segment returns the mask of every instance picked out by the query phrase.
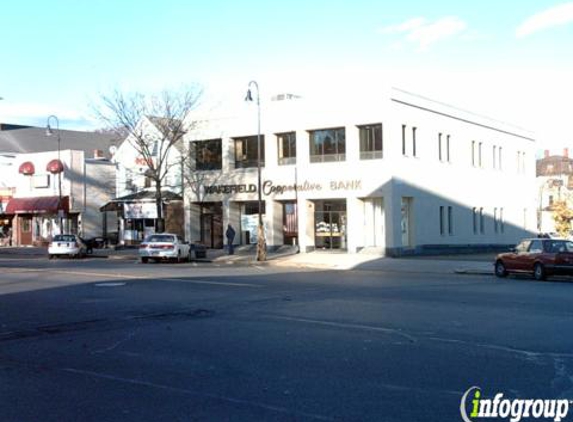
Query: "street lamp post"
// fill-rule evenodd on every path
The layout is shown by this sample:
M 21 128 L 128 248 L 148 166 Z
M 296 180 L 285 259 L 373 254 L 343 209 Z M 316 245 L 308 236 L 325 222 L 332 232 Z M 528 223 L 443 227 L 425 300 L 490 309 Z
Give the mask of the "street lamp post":
M 266 261 L 266 243 L 265 234 L 262 216 L 262 205 L 261 160 L 261 130 L 260 121 L 261 123 L 260 114 L 260 96 L 258 83 L 254 80 L 249 82 L 247 94 L 245 100 L 248 101 L 253 101 L 251 87 L 253 85 L 256 89 L 256 98 L 258 117 L 257 144 L 257 175 L 258 179 L 257 182 L 258 204 L 258 222 L 257 245 L 256 261 Z
M 61 140 L 59 124 L 59 119 L 54 115 L 50 115 L 47 119 L 46 136 L 53 136 L 53 131 L 50 125 L 50 120 L 54 119 L 56 123 L 57 137 L 57 142 L 58 150 L 57 148 L 58 156 L 58 162 L 61 163 L 60 153 L 61 151 Z M 63 217 L 61 208 L 62 202 L 61 176 L 61 175 L 61 171 L 58 172 L 58 202 L 57 211 L 59 219 L 59 229 L 61 235 L 63 232 Z

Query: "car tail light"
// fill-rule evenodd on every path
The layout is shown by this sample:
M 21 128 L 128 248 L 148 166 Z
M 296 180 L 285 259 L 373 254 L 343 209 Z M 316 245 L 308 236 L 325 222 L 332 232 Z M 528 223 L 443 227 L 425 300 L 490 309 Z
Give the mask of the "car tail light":
M 173 245 L 162 245 L 161 247 L 162 249 L 166 249 L 170 250 L 175 248 L 174 247 Z
M 139 249 L 145 249 L 149 246 L 146 244 L 142 243 L 141 245 L 140 243 Z

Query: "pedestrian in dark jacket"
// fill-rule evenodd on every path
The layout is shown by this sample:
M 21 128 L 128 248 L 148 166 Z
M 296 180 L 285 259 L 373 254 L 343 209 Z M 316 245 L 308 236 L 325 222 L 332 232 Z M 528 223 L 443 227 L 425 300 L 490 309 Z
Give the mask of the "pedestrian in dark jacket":
M 235 236 L 235 231 L 231 225 L 229 223 L 226 231 L 226 235 L 228 247 L 228 251 L 229 255 L 233 255 L 234 253 L 234 247 L 233 243 Z

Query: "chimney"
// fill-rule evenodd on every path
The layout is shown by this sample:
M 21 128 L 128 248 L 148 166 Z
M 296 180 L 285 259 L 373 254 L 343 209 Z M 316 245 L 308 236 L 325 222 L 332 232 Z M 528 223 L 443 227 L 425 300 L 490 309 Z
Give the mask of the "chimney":
M 563 152 L 563 156 L 566 158 L 570 158 L 568 156 L 568 148 L 564 148 Z
M 549 156 L 549 150 L 545 150 L 544 153 L 544 158 L 548 158 Z
M 98 149 L 94 149 L 96 150 L 93 150 L 93 158 L 97 160 L 101 160 L 105 159 L 105 157 L 103 151 Z

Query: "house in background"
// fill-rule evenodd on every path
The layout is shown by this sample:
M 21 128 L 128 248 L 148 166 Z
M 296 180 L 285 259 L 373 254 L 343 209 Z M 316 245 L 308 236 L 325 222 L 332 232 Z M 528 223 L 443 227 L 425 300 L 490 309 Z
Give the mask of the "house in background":
M 61 233 L 76 233 L 84 237 L 105 236 L 108 231 L 117 231 L 117 222 L 102 219 L 99 207 L 115 196 L 115 164 L 109 160 L 109 150 L 115 141 L 110 135 L 66 130 L 57 131 L 49 138 L 43 128 L 2 125 L 0 132 L 0 168 L 2 176 L 0 189 L 10 193 L 10 198 L 4 196 L 0 219 L 3 225 L 3 231 L 12 231 L 12 245 L 44 245 L 50 241 L 53 235 Z M 60 140 L 58 149 L 58 135 Z
M 155 195 L 156 190 L 153 181 L 148 172 L 149 168 L 144 157 L 140 153 L 133 138 L 130 134 L 121 143 L 114 155 L 114 161 L 117 167 L 116 178 L 116 189 L 117 195 L 100 208 L 104 214 L 115 214 L 118 219 L 118 226 L 119 242 L 126 245 L 137 244 L 142 241 L 145 236 L 156 231 L 158 216 Z M 182 150 L 179 145 L 175 145 L 168 151 L 167 162 L 168 171 L 162 185 L 163 211 L 166 231 L 184 236 L 183 187 L 183 177 Z M 149 149 L 153 157 L 157 157 L 160 152 L 162 135 L 159 128 L 161 123 L 157 117 L 145 117 L 139 124 L 139 128 L 149 141 Z
M 536 169 L 538 196 L 537 228 L 539 233 L 551 233 L 555 232 L 555 223 L 553 219 L 553 211 L 552 206 L 557 201 L 565 200 L 569 202 L 573 199 L 573 160 L 569 156 L 569 149 L 564 147 L 562 155 L 557 154 L 552 155 L 549 150 L 545 150 L 542 158 L 537 160 L 536 165 Z

